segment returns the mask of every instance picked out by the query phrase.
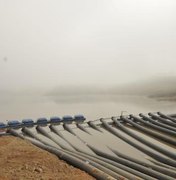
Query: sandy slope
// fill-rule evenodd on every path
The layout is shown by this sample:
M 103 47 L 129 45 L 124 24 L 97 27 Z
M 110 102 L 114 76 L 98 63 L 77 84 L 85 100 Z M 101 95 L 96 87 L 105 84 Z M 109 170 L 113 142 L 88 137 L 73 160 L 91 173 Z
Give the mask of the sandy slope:
M 16 137 L 10 136 L 2 136 L 4 137 L 0 137 L 0 179 L 5 180 L 20 180 L 28 179 L 53 180 L 57 179 L 70 180 L 70 179 L 75 180 L 90 180 L 95 179 L 82 171 L 69 165 L 63 161 L 58 159 L 56 156 L 49 153 L 36 147 L 30 143 L 26 141 L 20 139 Z

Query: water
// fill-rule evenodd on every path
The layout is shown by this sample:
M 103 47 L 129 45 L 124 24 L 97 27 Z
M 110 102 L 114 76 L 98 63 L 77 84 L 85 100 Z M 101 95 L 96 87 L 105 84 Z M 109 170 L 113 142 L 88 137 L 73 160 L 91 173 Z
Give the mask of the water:
M 6 120 L 15 119 L 32 118 L 35 120 L 36 118 L 43 117 L 60 116 L 67 115 L 84 114 L 88 120 L 92 120 L 103 117 L 108 117 L 120 115 L 121 113 L 126 114 L 137 114 L 141 112 L 143 113 L 160 111 L 164 113 L 176 113 L 176 102 L 162 101 L 158 101 L 154 99 L 145 96 L 127 95 L 98 94 L 96 95 L 81 95 L 77 94 L 70 96 L 65 95 L 61 96 L 49 96 L 44 93 L 36 92 L 38 93 L 4 93 L 0 95 L 0 121 L 6 122 Z

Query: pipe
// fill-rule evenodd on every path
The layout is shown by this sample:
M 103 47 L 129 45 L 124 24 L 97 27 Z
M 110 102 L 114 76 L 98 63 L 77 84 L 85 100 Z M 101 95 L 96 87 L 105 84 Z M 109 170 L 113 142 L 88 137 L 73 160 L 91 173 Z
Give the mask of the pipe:
M 104 132 L 100 129 L 102 128 L 97 127 L 92 121 L 89 121 L 88 124 L 89 126 L 96 130 L 100 132 Z
M 116 179 L 111 176 L 105 173 L 97 168 L 96 168 L 92 165 L 88 164 L 88 163 L 81 160 L 67 153 L 55 148 L 45 145 L 41 143 L 39 143 L 35 141 L 31 141 L 33 144 L 56 155 L 61 159 L 74 166 L 75 167 L 76 167 L 86 172 L 96 178 L 96 179 L 105 180 L 109 179 L 110 180 L 114 180 Z
M 118 132 L 114 127 L 113 129 L 110 125 L 109 126 L 107 122 L 103 121 L 102 122 L 103 126 L 110 132 L 116 136 L 123 140 L 134 147 L 146 154 L 159 161 L 160 162 L 164 163 L 171 166 L 176 167 L 176 162 L 172 160 L 161 156 L 151 151 L 146 149 L 147 148 L 142 147 L 136 143 L 131 141 L 127 138 L 118 133 Z
M 148 113 L 148 115 L 152 117 L 153 119 L 157 119 L 158 120 L 164 124 L 165 124 L 174 128 L 175 128 L 176 131 L 176 123 L 175 123 L 171 121 L 169 121 L 163 118 L 152 113 Z
M 67 148 L 61 144 L 57 141 L 56 142 L 54 138 L 52 138 L 52 136 L 47 133 L 44 129 L 39 126 L 38 125 L 36 129 L 41 133 L 49 138 L 53 141 L 55 142 L 61 147 L 66 150 L 69 150 L 69 154 L 70 152 L 71 154 L 70 149 Z M 79 158 L 83 158 L 79 155 L 81 154 L 76 153 L 79 157 Z M 117 178 L 117 176 L 114 176 L 112 173 L 111 175 L 115 178 Z M 73 153 L 75 154 L 75 152 Z M 96 166 L 98 166 L 97 164 Z M 105 170 L 104 168 L 103 170 Z M 90 157 L 89 158 L 90 160 Z
M 108 148 L 117 155 L 122 158 L 126 158 L 125 159 L 136 163 L 144 166 L 147 167 L 151 168 L 158 171 L 159 172 L 163 174 L 164 171 L 164 174 L 171 176 L 176 178 L 176 173 L 173 171 L 169 170 L 165 168 L 159 167 L 151 164 L 151 165 L 142 161 L 137 160 L 126 155 L 124 155 L 121 153 L 117 152 L 117 151 L 110 148 Z
M 9 133 L 13 135 L 21 138 L 22 139 L 24 139 L 24 136 L 20 134 L 13 129 L 9 129 L 8 132 Z
M 154 124 L 159 125 L 157 126 L 163 127 L 174 132 L 176 131 L 175 128 L 173 128 L 168 125 L 162 123 L 154 120 L 146 116 L 141 113 L 138 115 L 140 116 L 145 120 L 149 121 Z
M 123 130 L 123 131 L 132 137 L 136 139 L 146 145 L 165 155 L 171 158 L 176 160 L 176 154 L 171 152 L 170 151 L 165 149 L 160 146 L 158 146 L 152 143 L 137 135 L 131 131 L 129 130 L 115 119 L 113 119 L 114 122 L 116 126 Z
M 138 164 L 133 162 L 130 162 L 129 160 L 117 157 L 118 159 L 117 163 L 118 162 L 121 160 L 121 164 L 126 163 L 125 165 L 127 164 L 130 165 L 128 164 L 133 163 L 133 166 L 138 166 L 138 168 L 139 168 Z M 144 167 L 146 166 L 142 167 L 142 165 L 140 171 L 144 173 L 145 173 L 145 170 L 148 171 L 148 168 Z M 91 148 L 95 153 L 98 151 L 95 152 L 95 147 L 92 146 L 88 144 L 89 148 Z M 160 175 L 162 174 L 155 171 L 154 172 L 154 173 L 156 172 L 157 176 L 159 174 Z M 149 174 L 149 175 L 153 173 L 151 170 Z M 83 130 L 83 132 L 85 128 L 83 127 L 82 126 Z
M 117 164 L 116 165 L 116 166 L 122 168 L 122 169 L 134 174 L 134 175 L 144 178 L 142 173 L 140 173 L 140 172 L 135 170 L 133 167 L 127 168 L 127 166 L 121 163 L 118 162 L 120 161 L 115 161 L 119 163 Z M 67 131 L 68 131 L 77 137 L 81 140 L 81 138 L 76 135 L 71 128 L 67 125 L 65 127 Z M 86 144 L 91 150 L 97 154 L 95 151 L 95 148 L 87 143 Z M 85 143 L 84 140 L 83 143 Z
M 111 155 L 100 150 L 92 146 L 89 147 L 98 155 L 111 160 L 122 164 L 126 166 L 134 169 L 141 174 L 138 174 L 136 175 L 144 179 L 148 179 L 147 180 L 155 178 L 160 179 L 174 179 L 170 177 L 153 170 L 140 165 L 133 162 L 129 161 L 125 159 L 120 158 L 116 156 Z
M 98 162 L 95 160 L 91 160 L 90 158 L 86 158 L 86 157 L 76 153 L 70 152 L 67 151 L 67 153 L 81 160 L 86 162 L 87 163 L 88 163 L 98 169 L 102 171 L 116 179 L 126 179 L 125 177 L 121 176 L 110 169 L 107 168 L 100 163 L 96 163 Z
M 176 123 L 176 119 L 168 115 L 166 115 L 160 112 L 156 112 L 159 113 L 157 114 L 166 119 L 172 120 L 171 121 L 175 123 Z
M 121 175 L 126 177 L 130 179 L 134 179 L 132 178 L 136 179 L 136 176 L 134 177 L 133 172 L 135 170 L 129 170 L 129 168 L 122 165 L 109 160 L 102 157 L 97 156 L 84 151 L 83 151 L 75 146 L 65 139 L 66 138 L 62 136 L 63 139 L 69 143 L 72 147 L 76 149 L 79 153 L 89 155 L 87 156 L 94 158 L 92 159 L 97 159 L 103 162 L 104 163 L 106 163 L 103 165 L 110 166 L 111 170 L 115 171 L 117 173 L 121 174 Z M 83 141 L 80 137 L 75 134 L 69 126 L 67 126 L 67 130 L 79 139 L 88 147 L 87 143 Z M 56 133 L 57 134 L 59 132 L 55 127 L 51 126 L 51 127 Z M 131 173 L 133 174 L 130 174 Z
M 48 150 L 53 153 L 57 155 L 58 155 L 58 152 L 62 153 L 61 157 L 59 154 L 59 157 L 64 160 L 68 162 L 68 160 L 64 159 L 63 159 L 63 152 L 65 156 L 66 155 L 67 155 L 69 160 L 72 160 L 70 159 L 71 157 L 73 162 L 72 165 L 76 166 L 81 169 L 82 169 L 80 165 L 79 164 L 81 163 L 76 161 L 80 161 L 79 159 L 81 159 L 84 160 L 86 165 L 87 165 L 87 161 L 82 157 L 80 155 L 78 160 L 73 156 L 75 156 L 73 152 L 72 155 L 69 156 L 68 153 L 68 151 L 62 152 L 64 150 L 53 148 L 55 147 L 52 147 L 42 143 L 39 138 L 36 137 L 36 135 L 29 131 L 30 133 L 30 137 L 32 134 L 32 137 L 36 139 L 35 141 L 30 139 L 31 142 L 32 140 L 32 143 L 43 149 Z M 114 173 L 110 170 L 109 170 L 106 168 L 105 168 L 97 163 L 96 163 L 92 161 L 91 162 L 92 165 L 91 165 L 90 165 L 90 161 L 88 166 L 91 166 L 92 170 L 90 168 L 89 168 L 93 173 L 93 170 L 96 170 L 97 170 L 102 173 L 103 172 L 98 169 L 96 169 L 99 168 L 100 168 L 104 171 L 111 173 L 115 178 L 116 179 L 120 179 L 125 178 L 121 176 Z M 107 173 L 100 174 L 100 172 L 98 176 L 97 176 L 95 171 L 95 173 L 92 174 L 90 173 L 92 176 L 97 177 L 95 176 L 102 178 L 100 177 L 102 176 L 104 180 L 105 179 L 107 178 L 114 179 L 111 175 L 110 177 Z M 10 133 L 23 139 L 25 139 L 25 137 L 21 135 L 14 130 L 10 131 Z M 95 168 L 93 165 L 95 165 L 98 168 Z M 37 144 L 36 140 L 39 141 Z M 88 167 L 84 167 L 87 169 L 88 169 Z M 86 171 L 84 168 L 85 171 L 89 173 L 90 172 Z M 103 176 L 107 176 L 105 177 L 104 178 Z
M 57 140 L 52 137 L 48 132 L 47 134 L 47 131 L 40 126 L 37 126 L 36 128 L 38 132 L 39 132 L 53 141 L 62 148 L 68 150 L 69 150 L 71 149 L 67 147 Z
M 158 166 L 151 164 L 149 164 L 134 158 L 124 154 L 120 153 L 120 152 L 109 147 L 109 149 L 112 149 L 110 150 L 116 154 L 116 155 L 120 157 L 136 163 L 146 167 L 154 170 L 159 172 L 163 174 L 165 174 L 172 177 L 176 178 L 176 173 L 175 171 L 176 169 L 168 169 L 171 167 L 165 166 L 166 167 L 162 167 L 160 166 L 164 164 L 159 163 L 161 164 Z
M 145 127 L 142 126 L 134 122 L 133 121 L 122 116 L 121 115 L 121 120 L 122 120 L 130 124 L 137 129 L 143 132 L 159 139 L 160 140 L 165 141 L 163 142 L 169 143 L 176 146 L 176 141 L 168 137 L 158 133 L 145 128 Z
M 90 135 L 91 135 L 81 124 L 77 124 L 77 127 L 83 131 L 89 134 Z
M 133 119 L 140 122 L 149 127 L 151 127 L 160 131 L 168 135 L 172 136 L 176 136 L 176 132 L 172 131 L 162 127 L 156 125 L 151 123 L 148 122 L 150 121 L 146 121 L 147 119 L 146 117 L 146 120 L 144 120 L 133 115 L 130 115 L 130 118 L 134 118 Z M 141 116 L 142 118 L 142 113 Z

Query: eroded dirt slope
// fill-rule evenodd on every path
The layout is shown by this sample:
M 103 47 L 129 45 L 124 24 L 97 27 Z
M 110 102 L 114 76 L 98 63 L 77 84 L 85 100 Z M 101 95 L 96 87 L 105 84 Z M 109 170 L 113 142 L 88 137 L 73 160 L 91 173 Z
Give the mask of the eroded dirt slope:
M 0 180 L 22 180 L 26 179 L 55 180 L 59 179 L 60 180 L 90 180 L 95 179 L 86 173 L 74 167 L 69 165 L 63 161 L 58 159 L 58 157 L 33 145 L 29 142 L 12 136 L 1 136 L 0 139 Z

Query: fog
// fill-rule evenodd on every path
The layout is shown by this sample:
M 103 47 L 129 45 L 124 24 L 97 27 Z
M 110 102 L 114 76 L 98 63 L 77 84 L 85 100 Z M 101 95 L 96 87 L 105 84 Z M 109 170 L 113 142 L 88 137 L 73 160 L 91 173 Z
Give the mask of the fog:
M 33 0 L 29 1 L 19 0 L 14 1 L 10 0 L 1 0 L 0 5 L 0 113 L 0 118 L 3 120 L 7 119 L 46 116 L 80 113 L 85 113 L 88 117 L 93 118 L 114 114 L 118 114 L 122 111 L 133 112 L 162 110 L 165 112 L 173 112 L 175 105 L 175 79 L 176 53 L 175 49 L 176 45 L 176 2 L 172 0 L 91 0 L 87 1 L 83 0 L 61 0 L 57 1 L 41 0 Z M 164 82 L 159 81 L 164 78 Z M 167 86 L 171 88 L 163 88 Z

